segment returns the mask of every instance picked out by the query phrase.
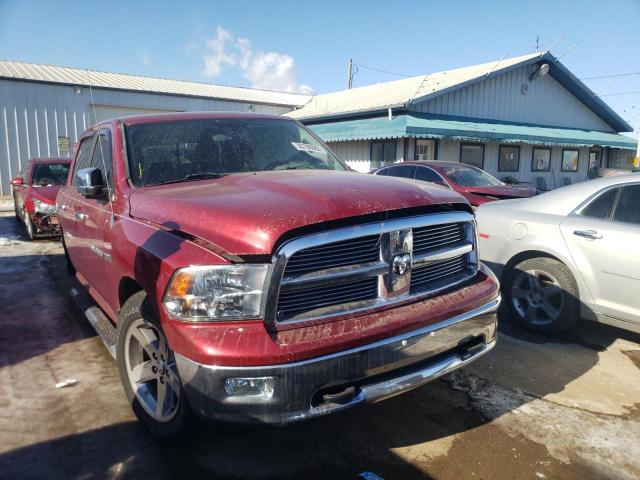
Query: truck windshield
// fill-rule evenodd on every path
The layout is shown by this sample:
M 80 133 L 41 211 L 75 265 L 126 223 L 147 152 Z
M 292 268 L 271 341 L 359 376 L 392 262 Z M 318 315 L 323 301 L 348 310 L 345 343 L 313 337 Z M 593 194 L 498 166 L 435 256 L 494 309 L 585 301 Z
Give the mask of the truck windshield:
M 310 132 L 293 121 L 282 119 L 211 119 L 180 120 L 129 125 L 125 127 L 127 151 L 131 180 L 136 187 L 216 177 L 236 173 L 302 169 L 347 170 L 346 166 L 320 141 Z

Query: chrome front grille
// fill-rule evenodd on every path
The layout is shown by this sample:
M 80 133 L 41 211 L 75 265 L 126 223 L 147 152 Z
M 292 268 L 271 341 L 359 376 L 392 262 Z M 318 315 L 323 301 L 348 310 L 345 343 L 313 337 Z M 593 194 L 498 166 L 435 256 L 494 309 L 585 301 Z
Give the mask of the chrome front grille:
M 464 226 L 463 222 L 450 224 L 429 226 L 417 228 L 413 230 L 413 249 L 414 255 L 419 255 L 435 248 L 440 248 L 450 245 L 454 245 L 463 241 L 465 237 Z
M 389 220 L 322 232 L 295 239 L 283 245 L 275 256 L 270 298 L 278 299 L 266 306 L 266 320 L 273 325 L 290 325 L 328 317 L 348 315 L 359 312 L 384 308 L 390 305 L 409 302 L 436 293 L 468 279 L 477 272 L 478 264 L 473 216 L 464 212 L 448 212 Z
M 335 284 L 323 285 L 281 292 L 278 302 L 278 321 L 286 320 L 299 314 L 310 313 L 318 309 L 327 310 L 331 307 L 351 303 L 372 301 L 376 299 L 378 291 L 378 283 L 377 278 L 371 277 Z
M 449 259 L 438 261 L 414 268 L 412 272 L 410 291 L 411 294 L 416 294 L 421 292 L 430 290 L 433 286 L 435 282 L 446 280 L 451 276 L 463 273 L 467 267 L 467 255 L 461 255 Z
M 302 274 L 311 272 L 350 265 L 354 265 L 377 261 L 380 255 L 379 242 L 379 235 L 365 237 L 352 239 L 302 250 L 294 253 L 287 263 L 285 275 L 289 275 Z

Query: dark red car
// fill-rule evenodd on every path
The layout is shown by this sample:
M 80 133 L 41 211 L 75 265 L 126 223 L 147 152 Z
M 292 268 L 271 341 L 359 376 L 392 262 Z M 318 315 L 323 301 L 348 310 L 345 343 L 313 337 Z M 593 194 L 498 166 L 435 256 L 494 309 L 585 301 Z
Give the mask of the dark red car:
M 437 184 L 451 189 L 461 194 L 475 207 L 487 202 L 506 199 L 531 197 L 538 193 L 536 189 L 529 185 L 507 185 L 479 168 L 458 162 L 444 161 L 409 161 L 398 164 L 386 166 L 371 172 L 376 175 L 381 175 L 415 179 Z
M 27 236 L 31 241 L 38 236 L 54 236 L 60 233 L 56 212 L 56 196 L 62 185 L 66 184 L 71 160 L 63 158 L 35 158 L 28 161 L 23 167 L 19 176 L 11 180 L 16 217 L 24 223 Z

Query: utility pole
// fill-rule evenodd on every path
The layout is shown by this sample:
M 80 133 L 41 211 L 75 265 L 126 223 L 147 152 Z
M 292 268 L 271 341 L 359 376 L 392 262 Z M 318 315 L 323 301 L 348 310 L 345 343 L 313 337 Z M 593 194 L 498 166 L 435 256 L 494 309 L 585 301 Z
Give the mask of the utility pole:
M 348 89 L 350 89 L 352 88 L 352 84 L 353 74 L 352 75 L 353 64 L 352 59 L 349 59 L 348 64 Z
M 539 51 L 541 46 L 540 43 L 540 37 L 541 36 L 537 35 L 536 40 L 536 51 Z

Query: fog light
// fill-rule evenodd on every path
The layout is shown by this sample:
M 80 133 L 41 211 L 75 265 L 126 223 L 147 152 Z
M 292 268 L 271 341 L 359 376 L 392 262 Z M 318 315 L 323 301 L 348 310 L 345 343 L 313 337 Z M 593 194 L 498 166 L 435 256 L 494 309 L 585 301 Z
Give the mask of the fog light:
M 264 399 L 269 399 L 273 397 L 275 384 L 275 377 L 259 377 L 257 378 L 229 378 L 225 380 L 225 391 L 228 397 L 258 397 Z

